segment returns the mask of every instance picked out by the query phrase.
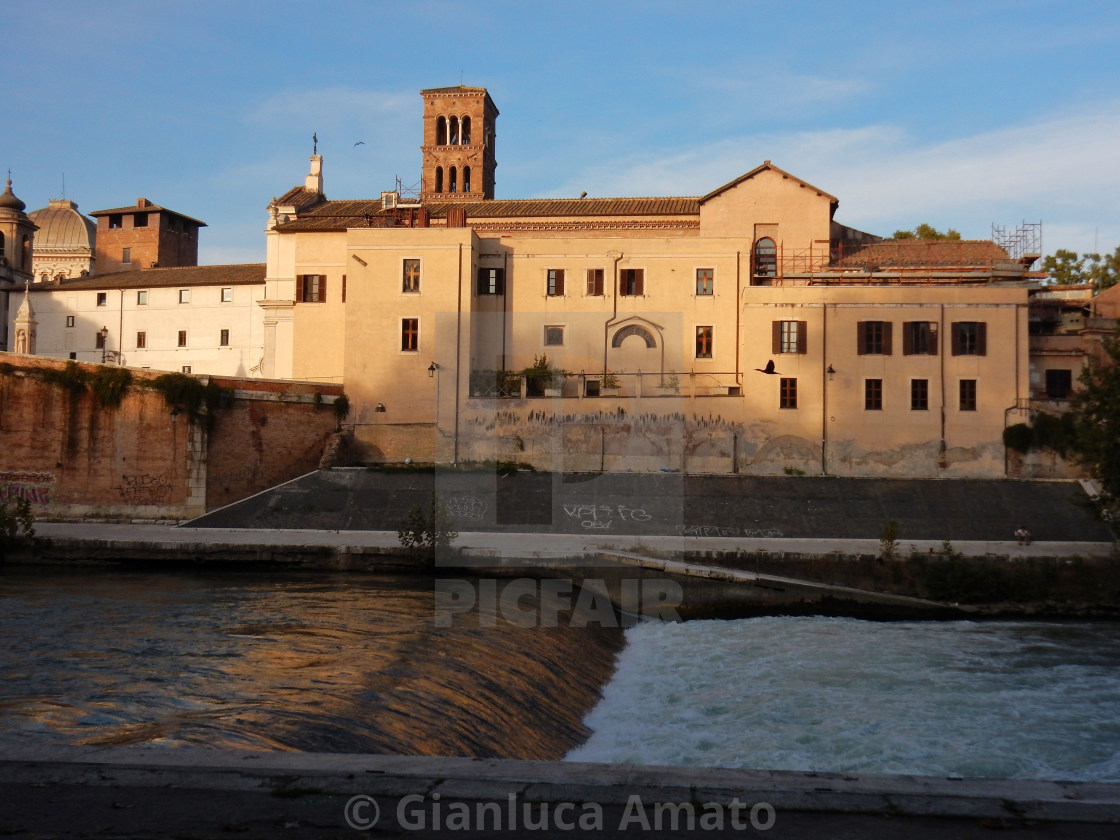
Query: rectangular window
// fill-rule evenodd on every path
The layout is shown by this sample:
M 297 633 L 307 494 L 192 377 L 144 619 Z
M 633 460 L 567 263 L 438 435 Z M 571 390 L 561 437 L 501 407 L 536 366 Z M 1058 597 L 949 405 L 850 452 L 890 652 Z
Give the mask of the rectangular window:
M 911 382 L 911 410 L 920 411 L 928 410 L 929 406 L 928 395 L 928 379 L 913 379 Z
M 587 269 L 586 280 L 587 278 L 586 291 L 586 296 L 603 296 L 604 292 L 604 270 L 600 268 Z
M 96 296 L 96 304 L 98 307 L 107 306 L 107 292 L 98 292 Z
M 187 331 L 181 329 L 178 333 L 177 347 L 187 347 Z
M 882 379 L 865 379 L 865 410 L 870 410 L 879 411 L 883 409 L 883 383 Z
M 903 355 L 937 355 L 937 326 L 936 322 L 919 321 L 915 322 L 903 322 Z
M 220 300 L 224 303 L 233 302 L 233 291 L 231 287 L 223 287 L 221 290 L 221 295 Z
M 418 318 L 403 318 L 401 322 L 401 350 L 405 352 L 418 352 L 419 338 Z
M 780 396 L 779 405 L 780 409 L 797 409 L 797 382 L 796 378 L 780 378 Z
M 476 290 L 476 294 L 480 296 L 487 295 L 504 295 L 504 268 L 488 268 L 480 267 L 478 270 Z
M 890 355 L 892 351 L 892 323 L 880 321 L 862 321 L 857 323 L 857 354 L 862 355 Z
M 75 326 L 75 316 L 69 314 L 66 318 L 66 327 L 70 328 Z
M 961 411 L 977 411 L 977 381 L 974 379 L 961 379 L 959 385 L 959 405 Z
M 545 326 L 544 331 L 544 342 L 545 346 L 563 346 L 564 342 L 564 327 L 556 325 L 554 326 Z
M 952 355 L 986 355 L 986 322 L 952 322 Z
M 137 305 L 147 305 L 148 301 L 148 290 L 141 290 L 137 292 Z
M 696 271 L 696 295 L 701 296 L 709 296 L 714 294 L 714 269 L 710 268 L 698 268 Z
M 122 249 L 122 253 L 121 264 L 131 264 L 131 247 L 126 247 Z
M 402 292 L 407 293 L 418 293 L 420 290 L 420 259 L 416 258 L 408 258 L 403 260 L 402 267 Z
M 551 296 L 564 296 L 564 291 L 565 273 L 563 269 L 547 269 L 546 295 Z
M 180 304 L 186 304 L 190 302 L 191 296 L 191 289 L 180 289 L 178 295 L 178 299 Z
M 1069 397 L 1072 391 L 1072 372 L 1067 369 L 1047 369 L 1045 373 L 1046 383 L 1046 397 L 1052 399 L 1065 399 Z
M 181 367 L 181 372 L 185 374 L 192 374 L 192 365 L 185 365 Z
M 619 294 L 623 296 L 642 296 L 644 293 L 644 269 L 622 269 L 621 272 Z
M 99 331 L 95 334 L 95 349 L 105 349 L 107 336 L 105 332 Z
M 148 213 L 137 213 L 133 215 L 133 227 L 135 228 L 148 227 Z
M 321 302 L 326 302 L 326 276 L 317 274 L 297 275 L 296 301 L 304 303 Z
M 146 349 L 146 332 L 140 331 L 142 332 L 137 332 L 136 339 L 136 349 Z
M 220 329 L 220 346 L 229 346 L 229 329 Z
M 696 329 L 696 358 L 712 358 L 712 350 L 713 326 L 698 326 Z
M 773 321 L 772 326 L 772 349 L 775 354 L 790 353 L 803 354 L 807 352 L 807 324 L 803 321 Z
M 109 217 L 109 229 L 120 229 L 122 226 L 122 214 L 111 214 Z

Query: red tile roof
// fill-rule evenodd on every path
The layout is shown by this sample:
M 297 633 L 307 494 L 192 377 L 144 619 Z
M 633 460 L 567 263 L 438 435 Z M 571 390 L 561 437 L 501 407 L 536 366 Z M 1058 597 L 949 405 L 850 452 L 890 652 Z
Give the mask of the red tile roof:
M 30 291 L 94 290 L 217 285 L 240 285 L 263 284 L 266 274 L 266 264 L 241 264 L 237 265 L 214 265 L 189 267 L 157 268 L 109 273 L 83 278 L 54 282 L 30 284 Z

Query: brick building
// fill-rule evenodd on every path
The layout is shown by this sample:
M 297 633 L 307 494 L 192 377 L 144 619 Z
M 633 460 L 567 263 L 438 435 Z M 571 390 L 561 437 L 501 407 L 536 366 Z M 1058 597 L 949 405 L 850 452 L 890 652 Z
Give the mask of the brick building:
M 99 272 L 106 273 L 159 267 L 164 268 L 198 265 L 199 228 L 206 226 L 204 222 L 154 204 L 141 196 L 135 206 L 95 211 L 89 214 L 97 219 L 96 246 L 96 262 Z

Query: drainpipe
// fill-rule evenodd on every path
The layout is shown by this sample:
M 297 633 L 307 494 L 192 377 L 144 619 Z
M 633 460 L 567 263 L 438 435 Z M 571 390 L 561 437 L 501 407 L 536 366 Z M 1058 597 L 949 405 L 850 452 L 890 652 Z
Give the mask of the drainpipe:
M 619 281 L 618 272 L 618 265 L 623 256 L 622 252 L 616 252 L 608 251 L 607 256 L 613 257 L 614 263 L 612 269 L 613 276 L 612 283 L 612 316 L 604 323 L 603 373 L 606 374 L 608 370 L 607 363 L 609 342 L 608 340 L 609 326 L 617 320 L 618 296 L 618 285 Z
M 822 336 L 821 340 L 822 350 L 821 368 L 822 384 L 822 421 L 821 458 L 821 475 L 827 475 L 828 409 L 828 375 L 827 368 L 828 364 L 827 341 L 827 316 L 828 306 L 826 301 L 822 309 Z
M 945 341 L 946 333 L 944 329 L 945 317 L 945 305 L 940 304 L 940 324 L 939 329 L 941 338 L 939 344 L 940 392 L 940 439 L 938 465 L 939 474 L 946 466 L 945 456 L 947 451 L 945 406 L 946 402 L 945 379 L 945 354 L 952 351 L 952 336 L 949 336 L 948 347 Z
M 455 401 L 453 438 L 453 465 L 457 464 L 459 455 L 460 413 L 460 393 L 462 378 L 462 319 L 463 281 L 463 245 L 459 242 L 458 252 L 457 322 L 456 327 Z
M 741 310 L 744 303 L 741 299 L 742 290 L 741 283 L 741 251 L 736 251 L 736 298 L 737 302 L 736 313 L 736 335 L 735 358 L 735 370 L 736 380 L 742 389 L 743 381 L 743 373 L 741 370 Z
M 120 299 L 118 331 L 118 345 L 117 362 L 118 366 L 123 365 L 123 307 L 124 289 L 119 289 Z

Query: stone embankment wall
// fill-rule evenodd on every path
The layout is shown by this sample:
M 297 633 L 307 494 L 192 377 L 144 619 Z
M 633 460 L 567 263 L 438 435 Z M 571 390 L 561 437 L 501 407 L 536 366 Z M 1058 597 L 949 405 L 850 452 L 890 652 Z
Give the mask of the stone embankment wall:
M 106 372 L 120 372 L 119 368 L 7 354 L 0 355 L 0 503 L 28 499 L 38 518 L 82 517 L 168 519 L 188 518 L 316 468 L 326 442 L 338 425 L 329 403 L 342 391 L 339 386 L 235 380 L 212 380 L 226 390 L 223 405 L 212 412 L 212 423 L 171 402 L 154 384 L 160 372 L 131 369 L 131 380 L 118 400 L 105 398 Z

